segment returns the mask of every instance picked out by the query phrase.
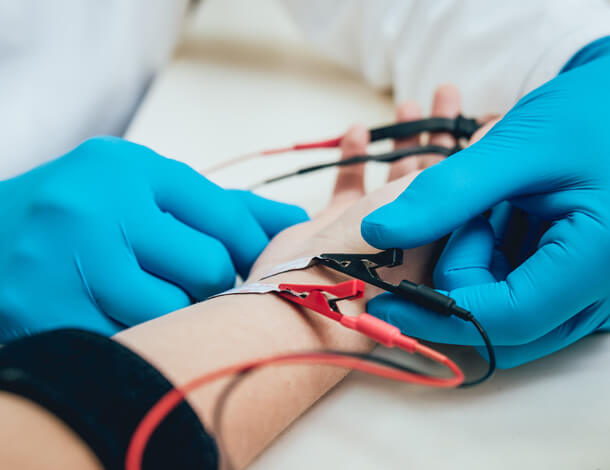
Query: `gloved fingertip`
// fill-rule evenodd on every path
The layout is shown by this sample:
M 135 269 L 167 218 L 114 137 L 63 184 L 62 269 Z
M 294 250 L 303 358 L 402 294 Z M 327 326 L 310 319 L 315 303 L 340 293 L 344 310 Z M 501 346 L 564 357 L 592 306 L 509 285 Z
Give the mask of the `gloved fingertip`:
M 370 214 L 363 219 L 361 225 L 361 234 L 366 242 L 376 247 L 381 249 L 394 247 L 395 240 L 398 233 L 402 232 L 395 222 L 394 210 L 388 205 L 380 208 Z
M 237 275 L 243 280 L 248 278 L 250 271 L 256 260 L 269 243 L 269 239 L 265 234 L 264 240 L 254 240 L 250 243 L 248 243 L 248 250 L 243 252 L 239 256 L 234 253 L 231 254 L 231 256 L 235 269 Z M 247 235 L 244 236 L 247 240 Z
M 406 249 L 425 244 L 435 239 L 434 227 L 426 221 L 427 217 L 424 211 L 399 196 L 396 200 L 375 210 L 363 219 L 361 225 L 361 233 L 364 239 L 371 245 L 381 249 L 394 248 L 401 248 Z
M 363 224 L 378 225 L 384 225 L 390 221 L 393 214 L 392 204 L 394 203 L 390 203 L 380 207 L 369 214 L 363 218 Z
M 370 300 L 367 305 L 367 313 L 376 317 L 384 321 L 388 321 L 388 312 L 391 307 L 391 294 L 385 293 L 377 296 Z
M 306 222 L 310 219 L 306 211 L 302 208 L 296 205 L 284 203 L 275 202 L 273 207 L 269 207 L 270 211 L 266 216 L 259 215 L 257 218 L 259 222 L 269 237 L 273 237 L 285 229 L 298 224 Z
M 289 225 L 294 225 L 305 222 L 309 221 L 310 219 L 309 215 L 305 209 L 299 206 L 291 204 L 285 204 L 287 208 L 287 215 L 285 219 Z
M 416 326 L 420 329 L 423 327 L 425 331 L 434 328 L 424 318 L 429 316 L 430 312 L 425 311 L 422 307 L 405 300 L 391 293 L 384 293 L 370 300 L 367 306 L 367 313 L 376 317 L 390 324 L 399 328 L 403 333 L 408 332 L 413 332 Z
M 243 202 L 253 215 L 268 236 L 272 237 L 281 231 L 291 226 L 308 221 L 309 217 L 306 211 L 302 208 L 293 204 L 276 201 L 262 197 L 250 191 L 240 190 L 228 190 L 234 194 Z
M 371 223 L 363 219 L 361 226 L 361 234 L 364 240 L 371 245 L 377 248 L 381 249 L 386 248 L 386 244 L 384 242 L 384 226 L 376 223 Z

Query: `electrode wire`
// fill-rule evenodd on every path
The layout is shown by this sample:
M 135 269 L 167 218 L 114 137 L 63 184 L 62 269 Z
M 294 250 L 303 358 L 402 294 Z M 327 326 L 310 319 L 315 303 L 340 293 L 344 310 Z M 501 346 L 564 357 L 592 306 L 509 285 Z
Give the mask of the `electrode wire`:
M 327 351 L 292 353 L 252 360 L 220 369 L 197 377 L 181 387 L 170 390 L 151 408 L 137 426 L 127 449 L 125 464 L 125 470 L 142 470 L 142 460 L 145 449 L 153 433 L 168 415 L 185 399 L 188 394 L 201 387 L 223 377 L 245 373 L 258 368 L 274 364 L 314 364 L 331 365 L 359 371 L 380 377 L 398 381 L 443 388 L 454 388 L 459 386 L 464 380 L 463 372 L 452 360 L 422 345 L 422 351 L 431 350 L 431 357 L 444 357 L 442 362 L 455 376 L 451 378 L 444 378 L 422 375 L 409 368 L 385 359 L 367 355 L 343 352 Z
M 418 155 L 435 154 L 442 155 L 448 157 L 462 148 L 452 148 L 436 145 L 426 145 L 415 147 L 403 148 L 380 154 L 373 155 L 367 154 L 354 156 L 349 158 L 308 166 L 295 171 L 270 178 L 249 187 L 250 190 L 254 189 L 289 178 L 314 172 L 334 167 L 342 167 L 369 162 L 386 163 L 391 163 L 407 157 Z
M 496 360 L 495 351 L 488 335 L 484 328 L 475 317 L 471 313 L 469 320 L 475 327 L 478 331 L 482 339 L 483 339 L 488 357 L 488 367 L 486 373 L 479 378 L 470 381 L 464 382 L 458 387 L 462 388 L 466 388 L 481 384 L 491 378 L 496 369 Z
M 479 121 L 459 115 L 453 118 L 434 117 L 412 121 L 406 121 L 369 129 L 370 142 L 374 142 L 389 139 L 402 139 L 428 132 L 446 132 L 452 134 L 457 140 L 464 139 L 469 139 L 480 126 Z M 245 154 L 234 157 L 201 171 L 206 175 L 249 160 L 256 157 L 274 155 L 297 151 L 339 147 L 344 135 L 334 138 L 294 144 L 289 146 L 264 150 Z

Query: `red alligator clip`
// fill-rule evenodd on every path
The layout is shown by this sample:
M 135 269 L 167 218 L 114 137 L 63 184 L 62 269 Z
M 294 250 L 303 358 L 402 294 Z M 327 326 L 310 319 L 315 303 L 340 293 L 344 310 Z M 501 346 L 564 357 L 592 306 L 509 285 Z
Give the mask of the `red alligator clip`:
M 282 298 L 310 309 L 338 322 L 345 327 L 359 332 L 388 347 L 398 347 L 407 351 L 413 353 L 419 345 L 417 341 L 402 334 L 398 328 L 366 313 L 355 316 L 346 316 L 341 313 L 337 305 L 338 300 L 351 300 L 363 297 L 365 285 L 363 281 L 355 279 L 335 285 L 281 284 L 277 287 L 282 291 L 278 293 Z M 333 298 L 328 299 L 327 294 L 331 294 Z
M 336 305 L 336 302 L 340 300 L 350 300 L 360 298 L 364 296 L 365 283 L 359 279 L 354 279 L 335 285 L 295 284 L 279 284 L 279 289 L 287 292 L 280 292 L 279 295 L 289 301 L 301 305 L 317 312 L 333 320 L 340 322 L 343 316 Z M 329 300 L 325 294 L 326 293 L 336 297 Z

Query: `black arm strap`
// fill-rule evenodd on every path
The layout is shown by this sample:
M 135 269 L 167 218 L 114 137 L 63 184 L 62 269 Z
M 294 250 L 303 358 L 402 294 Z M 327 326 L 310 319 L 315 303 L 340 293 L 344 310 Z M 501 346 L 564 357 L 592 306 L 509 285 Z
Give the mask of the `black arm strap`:
M 133 432 L 147 411 L 173 386 L 160 372 L 139 356 L 117 342 L 96 334 L 78 330 L 57 330 L 18 340 L 0 348 L 0 389 L 20 395 L 39 404 L 56 415 L 72 428 L 95 453 L 106 469 L 117 470 L 123 469 L 126 450 Z M 163 422 L 153 435 L 144 455 L 143 470 L 180 469 L 215 470 L 218 466 L 218 452 L 213 438 L 208 435 L 194 412 L 187 402 L 182 402 Z
M 401 139 L 417 135 L 426 132 L 444 132 L 451 133 L 456 139 L 463 138 L 469 139 L 480 126 L 476 119 L 466 117 L 459 115 L 455 118 L 450 118 L 434 117 L 413 121 L 401 122 L 376 128 L 370 130 L 370 138 L 371 142 L 386 139 Z

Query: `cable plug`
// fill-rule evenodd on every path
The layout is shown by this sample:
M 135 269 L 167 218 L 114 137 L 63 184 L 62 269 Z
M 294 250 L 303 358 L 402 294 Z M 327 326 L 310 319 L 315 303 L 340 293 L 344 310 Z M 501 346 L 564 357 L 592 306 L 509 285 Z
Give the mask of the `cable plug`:
M 363 313 L 356 317 L 344 316 L 340 319 L 340 323 L 347 328 L 357 331 L 387 347 L 397 347 L 411 353 L 415 352 L 416 348 L 419 343 L 414 339 L 402 334 L 398 328 L 375 317 L 367 313 Z

